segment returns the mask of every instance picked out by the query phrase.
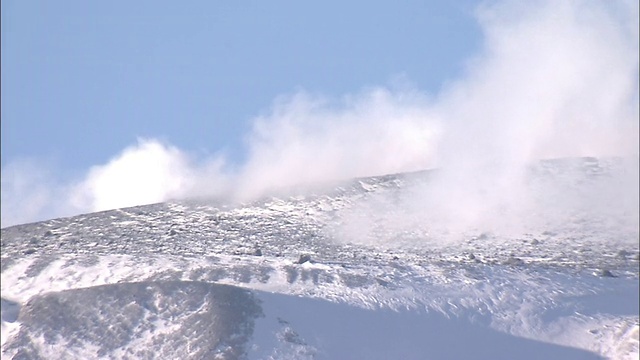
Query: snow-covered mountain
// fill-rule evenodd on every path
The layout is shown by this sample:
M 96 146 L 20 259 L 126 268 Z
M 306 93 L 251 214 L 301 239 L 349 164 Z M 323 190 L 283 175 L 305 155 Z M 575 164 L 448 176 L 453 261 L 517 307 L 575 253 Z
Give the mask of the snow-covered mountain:
M 283 191 L 255 202 L 236 203 L 219 199 L 193 199 L 95 213 L 2 229 L 2 357 L 20 359 L 93 358 L 192 359 L 541 359 L 638 358 L 639 348 L 639 300 L 638 159 L 578 159 L 546 160 L 527 168 L 518 187 L 491 188 L 491 183 L 478 182 L 477 189 L 443 187 L 439 170 L 356 179 L 348 182 Z

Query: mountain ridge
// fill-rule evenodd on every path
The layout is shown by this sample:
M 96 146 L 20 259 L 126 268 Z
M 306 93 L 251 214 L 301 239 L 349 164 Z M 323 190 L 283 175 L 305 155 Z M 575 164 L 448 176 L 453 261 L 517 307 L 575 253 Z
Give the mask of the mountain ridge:
M 193 358 L 333 358 L 350 348 L 330 335 L 335 332 L 328 323 L 314 329 L 304 312 L 330 308 L 301 300 L 310 299 L 336 304 L 326 315 L 335 321 L 363 308 L 362 322 L 379 323 L 390 310 L 398 326 L 412 324 L 416 331 L 438 331 L 430 325 L 454 326 L 450 336 L 471 328 L 476 336 L 492 338 L 500 357 L 509 357 L 519 339 L 535 340 L 531 348 L 569 358 L 599 357 L 632 358 L 638 353 L 638 231 L 629 187 L 616 179 L 628 172 L 624 160 L 579 158 L 545 161 L 531 169 L 526 186 L 537 191 L 533 209 L 553 210 L 552 214 L 530 212 L 521 227 L 501 227 L 510 217 L 509 211 L 521 211 L 519 202 L 502 204 L 508 207 L 485 227 L 454 228 L 429 220 L 439 215 L 439 207 L 422 206 L 434 178 L 429 171 L 355 179 L 327 191 L 268 197 L 248 203 L 225 206 L 211 200 L 196 199 L 146 205 L 10 227 L 1 230 L 2 246 L 3 355 L 19 358 L 21 349 L 31 349 L 32 358 L 46 357 L 43 349 L 50 345 L 71 357 L 112 357 L 149 358 L 149 354 L 134 352 L 141 344 L 154 344 L 158 335 L 134 326 L 124 332 L 133 337 L 108 351 L 100 352 L 110 340 L 99 336 L 82 342 L 69 332 L 60 338 L 41 338 L 52 329 L 72 326 L 83 317 L 63 320 L 46 328 L 42 314 L 27 309 L 35 301 L 51 307 L 62 294 L 80 294 L 85 288 L 87 303 L 99 301 L 95 286 L 111 286 L 113 299 L 130 296 L 122 286 L 189 288 L 201 284 L 223 285 L 248 290 L 265 303 L 254 332 L 229 348 L 218 348 L 215 353 L 194 353 Z M 152 316 L 183 330 L 181 317 L 171 313 L 122 316 L 114 309 L 102 312 L 97 322 L 114 325 Z M 378 353 L 419 359 L 427 350 L 417 343 L 408 343 L 405 349 L 378 349 Z M 372 336 L 387 346 L 403 338 L 380 329 L 375 332 L 353 325 L 351 329 Z M 447 348 L 440 346 L 431 354 L 436 358 L 447 358 Z M 238 309 L 224 308 L 214 316 L 236 316 Z M 426 324 L 408 323 L 403 314 L 419 316 Z M 188 315 L 206 321 L 199 305 Z M 203 350 L 218 340 L 214 339 L 192 346 Z M 132 306 L 146 309 L 142 300 L 131 300 Z M 562 204 L 546 204 L 551 199 L 569 199 Z M 601 192 L 605 200 L 617 200 L 611 207 L 601 202 Z M 170 301 L 160 289 L 153 296 Z M 583 350 L 564 353 L 565 346 Z M 87 323 L 85 331 L 100 331 Z M 363 354 L 353 344 L 352 355 Z M 546 348 L 544 344 L 556 344 L 561 348 Z M 321 339 L 334 345 L 323 348 Z M 159 353 L 171 356 L 171 348 Z M 286 296 L 275 300 L 270 294 Z M 493 336 L 493 331 L 510 337 Z M 292 304 L 288 312 L 283 303 Z

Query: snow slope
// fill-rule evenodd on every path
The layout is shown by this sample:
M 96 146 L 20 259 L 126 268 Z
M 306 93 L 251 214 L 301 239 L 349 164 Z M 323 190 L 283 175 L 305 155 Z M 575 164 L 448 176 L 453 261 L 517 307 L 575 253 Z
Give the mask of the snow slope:
M 501 202 L 499 216 L 455 227 L 443 208 L 419 205 L 414 199 L 433 199 L 434 171 L 358 179 L 351 182 L 284 193 L 245 205 L 209 200 L 181 201 L 109 211 L 2 229 L 2 358 L 77 358 L 312 359 L 439 359 L 462 358 L 493 359 L 541 359 L 638 358 L 639 349 L 639 308 L 637 160 L 583 158 L 540 162 L 528 174 L 527 207 Z

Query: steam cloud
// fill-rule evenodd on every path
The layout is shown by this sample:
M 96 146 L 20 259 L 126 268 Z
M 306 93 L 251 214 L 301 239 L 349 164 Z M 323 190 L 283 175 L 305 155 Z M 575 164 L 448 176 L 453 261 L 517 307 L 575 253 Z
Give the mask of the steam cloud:
M 216 196 L 230 193 L 235 200 L 249 200 L 273 189 L 307 183 L 439 167 L 443 169 L 436 192 L 422 194 L 436 199 L 442 211 L 456 203 L 456 214 L 464 218 L 463 209 L 474 219 L 483 207 L 527 200 L 521 196 L 522 173 L 527 163 L 542 158 L 573 156 L 638 156 L 638 93 L 638 3 L 634 1 L 572 1 L 497 2 L 478 7 L 477 17 L 484 34 L 484 45 L 480 53 L 470 60 L 464 74 L 458 79 L 448 83 L 434 96 L 408 86 L 391 88 L 379 87 L 333 99 L 302 92 L 278 98 L 268 113 L 254 119 L 252 131 L 246 137 L 247 162 L 240 164 L 228 164 L 222 155 L 209 159 L 199 159 L 169 144 L 153 139 L 141 139 L 105 164 L 92 167 L 81 180 L 71 183 L 52 182 L 42 163 L 27 160 L 11 163 L 2 169 L 2 227 L 29 221 L 194 196 Z

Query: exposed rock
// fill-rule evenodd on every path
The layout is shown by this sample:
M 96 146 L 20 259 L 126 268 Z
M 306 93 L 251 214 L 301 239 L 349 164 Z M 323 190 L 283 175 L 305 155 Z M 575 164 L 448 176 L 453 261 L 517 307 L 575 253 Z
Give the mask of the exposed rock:
M 616 277 L 610 270 L 606 269 L 602 269 L 597 272 L 598 277 L 599 276 L 604 277 Z
M 302 264 L 306 262 L 311 262 L 311 256 L 308 254 L 301 254 L 297 262 L 297 264 Z
M 522 265 L 524 262 L 519 258 L 514 256 L 510 256 L 504 263 L 506 265 Z

